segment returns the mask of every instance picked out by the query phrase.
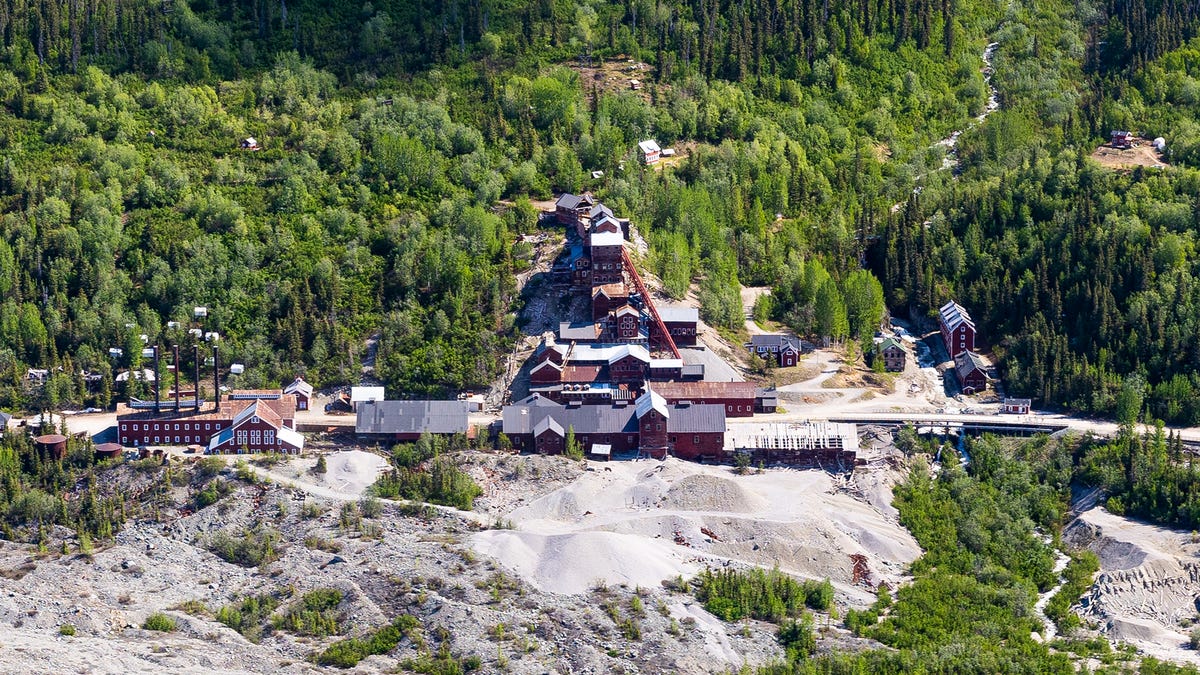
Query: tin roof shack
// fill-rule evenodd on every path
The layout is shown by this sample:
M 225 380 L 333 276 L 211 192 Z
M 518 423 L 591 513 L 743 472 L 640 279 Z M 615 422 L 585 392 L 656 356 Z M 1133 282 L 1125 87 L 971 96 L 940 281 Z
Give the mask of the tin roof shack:
M 356 423 L 356 435 L 366 438 L 411 441 L 418 439 L 424 433 L 443 435 L 468 434 L 469 428 L 468 416 L 470 404 L 464 400 L 434 400 L 394 401 L 360 402 L 358 409 Z
M 731 424 L 724 447 L 725 452 L 749 454 L 753 463 L 811 466 L 827 469 L 848 470 L 863 462 L 858 456 L 859 446 L 857 428 L 852 424 L 817 422 L 803 423 Z

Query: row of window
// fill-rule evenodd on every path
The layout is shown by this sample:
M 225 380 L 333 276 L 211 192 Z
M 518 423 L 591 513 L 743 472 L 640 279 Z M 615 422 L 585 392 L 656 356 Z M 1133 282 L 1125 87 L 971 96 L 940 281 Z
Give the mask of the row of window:
M 139 424 L 134 423 L 129 426 L 131 431 L 171 431 L 171 424 L 167 423 L 161 425 L 161 430 L 159 423 L 153 423 L 153 430 L 150 423 Z M 201 431 L 201 424 L 197 422 L 192 429 L 192 423 L 182 423 L 182 431 Z M 203 431 L 211 431 L 218 427 L 212 423 L 204 423 L 203 427 Z M 181 424 L 175 422 L 174 431 L 181 431 Z

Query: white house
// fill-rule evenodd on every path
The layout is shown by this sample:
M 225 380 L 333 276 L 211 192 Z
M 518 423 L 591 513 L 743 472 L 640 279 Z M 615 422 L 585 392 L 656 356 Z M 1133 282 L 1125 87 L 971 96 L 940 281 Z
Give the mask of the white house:
M 647 165 L 651 165 L 659 161 L 661 154 L 661 149 L 654 139 L 642 141 L 638 144 L 639 154 L 643 162 Z

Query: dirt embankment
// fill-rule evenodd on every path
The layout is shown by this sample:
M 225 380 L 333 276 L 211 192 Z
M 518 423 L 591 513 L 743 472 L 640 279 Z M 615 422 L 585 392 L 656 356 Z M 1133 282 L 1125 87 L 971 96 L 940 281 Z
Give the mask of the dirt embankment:
M 1063 536 L 1070 545 L 1088 548 L 1100 558 L 1100 571 L 1088 592 L 1080 600 L 1079 613 L 1109 638 L 1130 643 L 1151 656 L 1178 662 L 1200 663 L 1200 654 L 1187 648 L 1189 631 L 1200 610 L 1200 541 L 1192 534 L 1159 527 L 1116 516 L 1099 506 L 1085 512 L 1064 531 Z

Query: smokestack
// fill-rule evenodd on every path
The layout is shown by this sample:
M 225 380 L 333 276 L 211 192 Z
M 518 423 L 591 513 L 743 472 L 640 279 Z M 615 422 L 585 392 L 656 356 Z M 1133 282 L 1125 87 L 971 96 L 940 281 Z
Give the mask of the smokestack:
M 154 370 L 155 407 L 156 414 L 161 413 L 160 381 L 159 364 L 159 348 L 156 344 L 153 348 Z M 141 376 L 141 373 L 137 373 L 136 376 Z
M 173 355 L 174 385 L 174 392 L 175 412 L 178 414 L 181 408 L 180 399 L 179 374 L 180 367 L 179 358 L 179 349 L 178 345 L 172 345 Z
M 218 348 L 214 343 L 213 350 L 213 358 L 214 362 L 213 367 L 214 391 L 214 400 L 218 411 L 221 399 L 219 380 L 219 359 Z
M 201 408 L 200 387 L 200 366 L 199 347 L 198 344 L 194 346 L 194 366 L 195 400 L 195 412 L 199 413 Z

